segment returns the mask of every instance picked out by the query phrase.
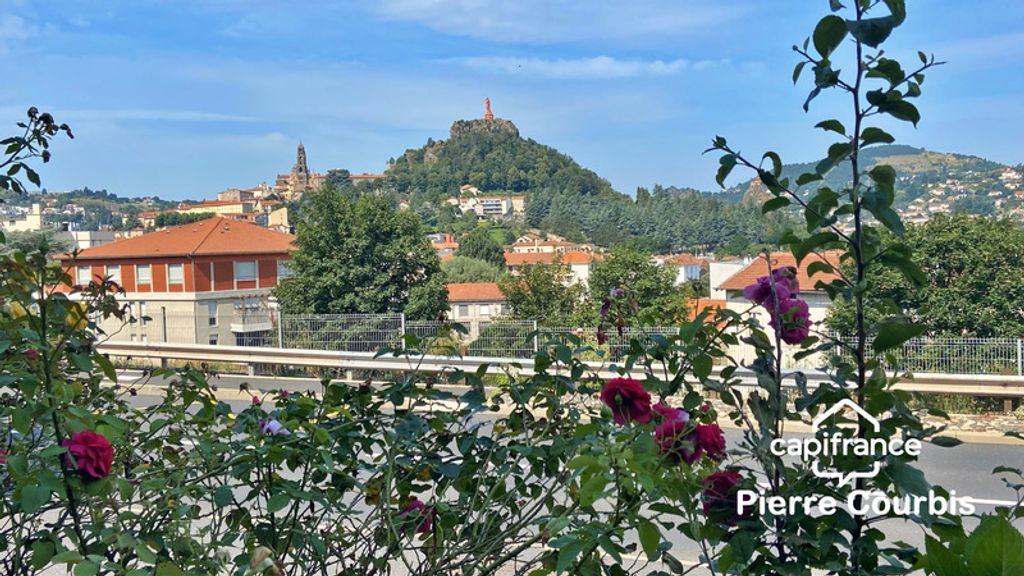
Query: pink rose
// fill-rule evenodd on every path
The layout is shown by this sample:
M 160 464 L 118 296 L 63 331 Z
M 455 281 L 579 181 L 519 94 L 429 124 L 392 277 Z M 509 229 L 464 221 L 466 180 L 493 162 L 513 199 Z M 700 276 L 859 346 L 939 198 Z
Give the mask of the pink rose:
M 608 381 L 601 392 L 600 399 L 611 409 L 615 422 L 621 426 L 633 421 L 641 423 L 648 423 L 651 417 L 651 398 L 649 393 L 644 390 L 640 381 L 629 378 L 615 378 Z
M 91 431 L 81 431 L 73 434 L 62 442 L 62 446 L 68 450 L 64 460 L 68 466 L 73 465 L 86 477 L 92 479 L 99 479 L 109 475 L 113 462 L 113 449 L 106 437 Z
M 771 324 L 774 329 L 781 332 L 781 337 L 784 342 L 793 345 L 799 344 L 809 336 L 810 328 L 812 324 L 807 303 L 798 299 L 787 299 L 779 302 L 779 311 L 781 318 L 781 323 L 776 315 L 772 314 Z
M 772 270 L 771 279 L 767 276 L 759 277 L 757 282 L 746 287 L 743 292 L 745 298 L 770 310 L 774 309 L 774 304 L 772 296 L 772 286 L 774 282 L 777 299 L 781 301 L 799 295 L 799 285 L 796 275 L 796 269 L 792 267 L 784 267 Z
M 703 482 L 702 502 L 704 514 L 709 517 L 715 516 L 723 519 L 724 523 L 734 525 L 739 518 L 737 511 L 737 488 L 741 478 L 739 473 L 732 471 L 716 471 L 705 478 Z
M 721 429 L 716 422 L 708 424 L 697 424 L 695 431 L 697 445 L 711 458 L 718 461 L 724 460 L 725 456 L 726 442 Z
M 427 507 L 426 504 L 417 498 L 413 498 L 403 509 L 399 515 L 404 518 L 408 516 L 419 517 L 420 521 L 416 529 L 416 533 L 428 533 L 432 531 L 432 524 L 434 513 L 433 507 Z

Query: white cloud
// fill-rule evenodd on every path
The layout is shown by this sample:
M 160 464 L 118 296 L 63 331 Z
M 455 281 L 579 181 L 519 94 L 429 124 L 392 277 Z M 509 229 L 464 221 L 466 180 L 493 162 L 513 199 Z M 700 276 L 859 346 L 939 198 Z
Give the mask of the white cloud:
M 545 43 L 567 41 L 646 38 L 653 36 L 660 37 L 692 32 L 709 33 L 717 26 L 734 19 L 746 11 L 746 1 L 700 2 L 693 0 L 520 0 L 513 2 L 505 0 L 383 0 L 375 5 L 374 11 L 379 17 L 389 20 L 416 22 L 443 33 L 503 42 Z
M 641 76 L 672 76 L 687 70 L 703 71 L 720 64 L 728 66 L 728 61 L 702 61 L 692 62 L 684 59 L 662 60 L 619 59 L 606 56 L 598 56 L 588 58 L 558 59 L 503 57 L 467 57 L 446 60 L 477 70 L 553 78 L 576 79 L 611 78 L 621 78 Z

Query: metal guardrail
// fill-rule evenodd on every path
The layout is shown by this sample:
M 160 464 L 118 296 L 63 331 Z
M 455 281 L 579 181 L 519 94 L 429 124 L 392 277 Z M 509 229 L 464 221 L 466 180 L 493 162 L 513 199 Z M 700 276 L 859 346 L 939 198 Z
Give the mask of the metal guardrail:
M 534 361 L 494 357 L 424 355 L 411 357 L 378 356 L 373 352 L 361 352 L 189 344 L 108 341 L 99 346 L 99 351 L 112 356 L 159 361 L 172 360 L 233 363 L 251 366 L 261 365 L 331 368 L 342 370 L 396 372 L 417 371 L 431 373 L 441 373 L 462 370 L 467 372 L 476 371 L 481 364 L 487 364 L 489 373 L 503 373 L 509 369 L 521 375 L 531 375 L 534 370 Z M 1012 375 L 976 375 L 917 373 L 895 384 L 896 389 L 919 392 L 1015 398 L 1024 398 L 1024 377 Z M 598 377 L 605 378 L 620 375 L 610 362 L 585 362 Z M 809 388 L 828 380 L 828 375 L 820 371 L 806 369 L 805 373 Z M 737 372 L 745 386 L 756 387 L 756 381 L 751 371 L 741 370 Z M 784 387 L 796 387 L 794 378 L 786 378 Z M 643 377 L 642 369 L 633 368 L 632 376 Z M 722 367 L 714 367 L 714 375 L 718 373 Z

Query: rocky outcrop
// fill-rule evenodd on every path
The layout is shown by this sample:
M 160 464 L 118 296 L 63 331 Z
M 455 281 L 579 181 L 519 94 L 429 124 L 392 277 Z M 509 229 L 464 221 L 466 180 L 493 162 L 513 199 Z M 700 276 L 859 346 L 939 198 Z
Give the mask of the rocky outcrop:
M 515 137 L 519 137 L 519 131 L 513 122 L 499 118 L 489 120 L 485 119 L 463 120 L 458 120 L 453 123 L 450 130 L 450 139 L 454 140 L 469 134 L 509 134 Z

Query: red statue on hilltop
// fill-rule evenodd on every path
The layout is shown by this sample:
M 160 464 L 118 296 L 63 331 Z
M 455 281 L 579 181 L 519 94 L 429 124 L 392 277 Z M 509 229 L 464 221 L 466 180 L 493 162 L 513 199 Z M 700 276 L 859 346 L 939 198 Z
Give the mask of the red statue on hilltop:
M 485 97 L 485 111 L 484 120 L 493 120 L 494 116 L 491 110 L 490 101 L 489 97 Z

